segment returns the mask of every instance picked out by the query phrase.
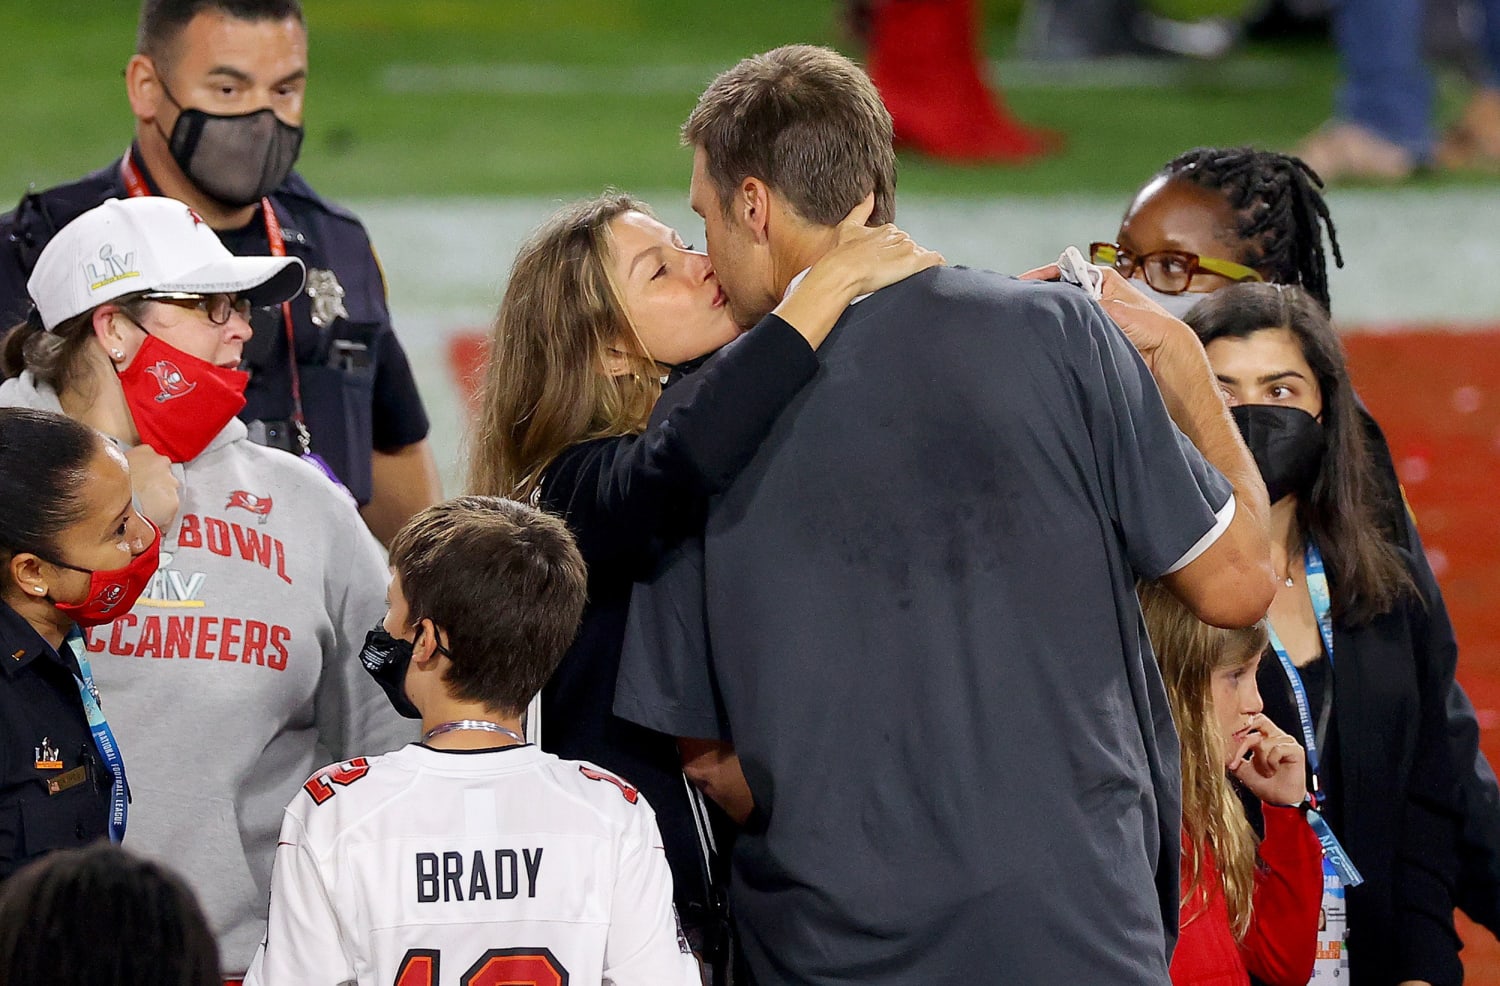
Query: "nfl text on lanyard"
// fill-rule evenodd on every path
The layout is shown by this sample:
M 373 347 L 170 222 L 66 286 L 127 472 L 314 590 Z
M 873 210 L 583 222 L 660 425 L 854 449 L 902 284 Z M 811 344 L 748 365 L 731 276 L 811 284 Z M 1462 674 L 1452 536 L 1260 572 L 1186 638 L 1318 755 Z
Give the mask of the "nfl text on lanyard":
M 75 626 L 64 640 L 64 647 L 70 649 L 76 660 L 78 671 L 75 678 L 95 746 L 112 778 L 112 783 L 108 833 L 111 843 L 120 843 L 125 835 L 129 796 L 122 755 L 102 710 L 88 659 L 82 634 Z
M 287 341 L 292 401 L 292 422 L 296 435 L 299 455 L 308 456 L 311 452 L 310 435 L 305 422 L 300 386 L 300 377 L 297 361 L 293 318 L 289 300 L 280 304 Z M 262 197 L 261 206 L 270 252 L 274 257 L 287 257 L 283 229 L 268 197 Z M 120 166 L 122 178 L 131 197 L 144 197 L 152 194 L 143 176 L 134 162 L 131 152 L 127 149 Z M 318 466 L 333 479 L 332 471 L 319 460 Z
M 1330 671 L 1318 723 L 1314 725 L 1307 693 L 1300 674 L 1274 629 L 1267 620 L 1271 643 L 1292 688 L 1313 783 L 1311 806 L 1305 815 L 1323 847 L 1325 857 L 1345 887 L 1357 886 L 1364 880 L 1326 821 L 1317 810 L 1323 800 L 1319 749 L 1320 733 L 1325 733 L 1332 702 L 1334 646 L 1331 612 L 1331 602 L 1323 560 L 1315 544 L 1309 542 L 1305 551 L 1305 565 L 1309 592 L 1320 633 L 1325 647 Z

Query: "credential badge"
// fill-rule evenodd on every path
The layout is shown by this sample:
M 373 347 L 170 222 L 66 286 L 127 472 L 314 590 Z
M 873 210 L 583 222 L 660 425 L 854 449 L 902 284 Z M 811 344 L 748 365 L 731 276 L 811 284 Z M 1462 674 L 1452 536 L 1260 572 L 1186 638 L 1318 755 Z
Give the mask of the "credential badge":
M 326 329 L 338 318 L 349 318 L 349 313 L 344 303 L 345 291 L 334 273 L 327 269 L 309 269 L 306 290 L 311 302 L 311 319 L 319 329 Z

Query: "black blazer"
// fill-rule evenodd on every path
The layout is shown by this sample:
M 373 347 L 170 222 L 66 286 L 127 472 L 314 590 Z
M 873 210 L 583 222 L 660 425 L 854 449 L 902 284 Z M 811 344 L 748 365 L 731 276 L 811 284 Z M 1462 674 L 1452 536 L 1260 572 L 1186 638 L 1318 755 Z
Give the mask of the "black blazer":
M 674 738 L 615 717 L 612 710 L 632 583 L 652 568 L 659 553 L 676 538 L 701 533 L 706 497 L 722 489 L 753 455 L 784 406 L 818 370 L 818 359 L 804 338 L 777 316 L 771 315 L 664 394 L 645 433 L 578 443 L 558 455 L 542 479 L 540 505 L 565 519 L 588 567 L 588 599 L 578 636 L 542 692 L 541 747 L 564 758 L 591 761 L 637 785 L 655 809 L 684 923 L 699 926 L 714 907 L 712 864 L 699 836 L 702 823 L 687 789 Z
M 1403 553 L 1419 592 L 1364 626 L 1334 625 L 1334 776 L 1328 778 L 1336 833 L 1363 876 L 1364 883 L 1347 891 L 1352 986 L 1378 986 L 1415 978 L 1441 986 L 1463 982 L 1453 915 L 1463 803 L 1447 734 L 1446 699 L 1452 687 L 1456 652 L 1445 620 L 1434 620 L 1433 600 L 1440 600 L 1428 569 Z M 1302 736 L 1286 673 L 1270 651 L 1261 662 L 1258 680 L 1267 715 L 1289 734 Z
M 1447 727 L 1460 787 L 1464 818 L 1458 846 L 1459 864 L 1456 903 L 1470 917 L 1500 937 L 1500 784 L 1480 745 L 1480 730 L 1472 703 L 1456 680 L 1447 696 Z M 1386 438 L 1375 419 L 1361 405 L 1360 418 L 1375 467 L 1375 502 L 1389 541 L 1410 550 L 1429 602 L 1428 613 L 1434 645 L 1457 650 L 1455 634 L 1411 513 L 1408 509 Z

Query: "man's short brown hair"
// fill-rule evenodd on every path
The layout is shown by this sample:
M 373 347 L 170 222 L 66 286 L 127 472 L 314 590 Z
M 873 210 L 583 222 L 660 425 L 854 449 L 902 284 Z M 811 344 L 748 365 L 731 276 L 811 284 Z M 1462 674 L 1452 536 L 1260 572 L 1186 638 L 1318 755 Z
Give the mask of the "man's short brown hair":
M 893 221 L 896 171 L 891 118 L 869 77 L 853 62 L 831 49 L 807 45 L 790 45 L 747 58 L 717 77 L 703 94 L 682 129 L 683 143 L 705 149 L 707 172 L 724 208 L 729 208 L 733 194 L 746 177 L 757 177 L 783 196 L 802 218 L 819 225 L 834 226 L 873 189 L 877 197 L 871 224 Z
M 480 702 L 497 711 L 520 712 L 551 676 L 576 634 L 586 598 L 586 570 L 580 554 L 563 521 L 504 497 L 462 496 L 428 508 L 411 519 L 391 541 L 390 560 L 408 606 L 409 627 L 429 618 L 446 636 L 451 668 L 446 680 L 450 695 L 457 699 Z

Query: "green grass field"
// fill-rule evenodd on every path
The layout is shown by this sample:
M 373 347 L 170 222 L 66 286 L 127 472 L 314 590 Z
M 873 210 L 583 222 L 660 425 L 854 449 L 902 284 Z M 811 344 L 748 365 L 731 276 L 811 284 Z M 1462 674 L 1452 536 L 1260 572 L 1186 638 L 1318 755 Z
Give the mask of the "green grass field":
M 338 197 L 576 195 L 610 184 L 650 191 L 685 187 L 689 157 L 676 141 L 677 128 L 711 74 L 749 53 L 791 41 L 814 41 L 852 50 L 833 0 L 763 0 L 755 5 L 674 0 L 305 0 L 312 36 L 312 77 L 302 169 L 318 187 Z M 903 161 L 902 190 L 961 195 L 1129 191 L 1171 155 L 1193 144 L 1247 142 L 1286 148 L 1327 116 L 1335 68 L 1327 47 L 1304 43 L 1255 47 L 1221 63 L 1114 66 L 1085 70 L 1002 62 L 1000 73 L 1013 83 L 1009 98 L 1023 118 L 1067 132 L 1070 148 L 1052 161 L 1023 168 L 954 168 L 909 157 Z M 0 202 L 7 202 L 32 181 L 42 186 L 77 175 L 121 152 L 132 128 L 120 72 L 132 49 L 136 5 L 128 0 L 6 0 L 0 26 L 7 48 L 0 83 L 10 95 L 0 113 Z M 1014 0 L 989 4 L 989 52 L 1003 58 L 1014 32 Z

